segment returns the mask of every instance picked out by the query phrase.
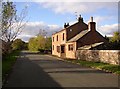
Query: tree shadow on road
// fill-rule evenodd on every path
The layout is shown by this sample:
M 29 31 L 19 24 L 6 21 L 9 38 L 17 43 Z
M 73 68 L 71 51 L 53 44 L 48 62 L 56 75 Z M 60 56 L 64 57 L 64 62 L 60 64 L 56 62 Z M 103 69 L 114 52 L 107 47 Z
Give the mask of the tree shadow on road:
M 107 73 L 101 70 L 92 69 L 92 68 L 79 65 L 71 63 L 69 63 L 64 61 L 58 60 L 54 60 L 42 59 L 38 60 L 39 59 L 35 60 L 31 60 L 37 64 L 40 64 L 42 66 L 43 64 L 43 68 L 47 70 L 51 70 L 50 71 L 46 73 L 78 73 L 82 74 L 85 73 L 83 74 L 88 73 L 99 73 L 97 74 L 104 73 L 102 74 Z M 67 65 L 69 66 L 66 66 Z
M 35 63 L 30 60 L 26 57 L 24 55 L 24 58 L 19 58 L 14 66 L 13 71 L 10 75 L 9 79 L 8 77 L 8 81 L 3 87 L 3 88 L 6 87 L 62 87 L 49 75 L 39 66 Z

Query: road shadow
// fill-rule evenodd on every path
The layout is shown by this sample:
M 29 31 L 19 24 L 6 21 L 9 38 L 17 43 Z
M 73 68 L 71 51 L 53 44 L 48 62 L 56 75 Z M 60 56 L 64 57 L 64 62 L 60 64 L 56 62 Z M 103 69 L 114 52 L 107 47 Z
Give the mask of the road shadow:
M 3 88 L 10 87 L 62 87 L 50 76 L 39 66 L 35 63 L 30 60 L 24 55 L 24 57 L 18 59 L 14 66 L 12 73 L 11 73 L 9 78 L 8 79 L 7 83 L 4 85 L 3 84 Z
M 86 74 L 90 73 L 101 74 L 101 73 L 106 74 L 106 72 L 101 70 L 92 69 L 92 68 L 79 65 L 71 63 L 65 62 L 66 61 L 56 60 L 42 59 L 38 60 L 31 60 L 37 64 L 40 64 L 42 66 L 43 64 L 43 68 L 46 70 L 50 70 L 50 71 L 46 73 L 74 73 L 85 74 L 86 72 Z M 68 65 L 70 66 L 65 66 Z
M 68 71 L 70 70 L 66 70 L 62 71 L 51 71 L 46 73 L 77 73 L 81 74 L 88 73 L 86 74 L 91 73 L 106 73 L 106 72 L 94 70 L 74 70 Z

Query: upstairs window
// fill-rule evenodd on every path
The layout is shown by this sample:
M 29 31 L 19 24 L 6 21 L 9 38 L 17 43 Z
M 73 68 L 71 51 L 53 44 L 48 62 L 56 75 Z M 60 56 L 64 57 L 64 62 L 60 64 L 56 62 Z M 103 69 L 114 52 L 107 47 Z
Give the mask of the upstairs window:
M 63 41 L 64 39 L 64 32 L 63 34 Z
M 70 32 L 72 32 L 72 29 L 70 29 Z
M 58 36 L 57 34 L 57 39 L 56 39 L 58 42 Z
M 53 51 L 54 49 L 54 44 L 53 46 Z
M 73 51 L 73 44 L 69 44 L 71 45 L 68 45 L 68 51 Z

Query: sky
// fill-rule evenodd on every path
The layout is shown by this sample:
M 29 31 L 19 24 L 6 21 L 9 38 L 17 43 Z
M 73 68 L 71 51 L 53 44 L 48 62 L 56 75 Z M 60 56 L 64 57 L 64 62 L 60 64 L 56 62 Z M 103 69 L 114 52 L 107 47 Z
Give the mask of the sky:
M 47 36 L 51 36 L 52 34 L 53 33 L 63 29 L 64 23 L 68 23 L 73 24 L 78 21 L 77 20 L 77 19 L 80 14 L 83 18 L 85 23 L 88 24 L 89 21 L 91 16 L 93 16 L 93 19 L 96 23 L 96 30 L 104 36 L 106 35 L 108 36 L 112 36 L 113 34 L 113 32 L 118 31 L 118 2 L 113 0 L 113 1 L 111 0 L 111 2 L 83 2 L 77 1 L 76 3 L 76 0 L 71 2 L 63 2 L 65 1 L 59 2 L 49 2 L 46 0 L 41 2 L 36 0 L 33 1 L 35 2 L 28 2 L 30 1 L 22 2 L 14 2 L 15 6 L 16 4 L 17 14 L 21 14 L 20 13 L 25 6 L 27 6 L 27 16 L 24 20 L 28 22 L 22 32 L 17 38 L 19 38 L 26 42 L 28 42 L 30 38 L 36 36 L 39 32 L 41 28 L 47 32 Z

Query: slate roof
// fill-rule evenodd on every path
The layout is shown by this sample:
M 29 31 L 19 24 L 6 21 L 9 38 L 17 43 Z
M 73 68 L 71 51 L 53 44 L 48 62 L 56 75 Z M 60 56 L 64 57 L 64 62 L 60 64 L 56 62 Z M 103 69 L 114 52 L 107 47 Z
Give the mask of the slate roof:
M 83 46 L 78 48 L 79 49 L 89 49 L 93 47 L 95 47 L 104 43 L 105 42 L 98 42 L 100 43 L 96 43 L 88 45 Z
M 66 42 L 75 42 L 81 38 L 82 37 L 89 32 L 89 30 L 85 30 L 81 32 Z

